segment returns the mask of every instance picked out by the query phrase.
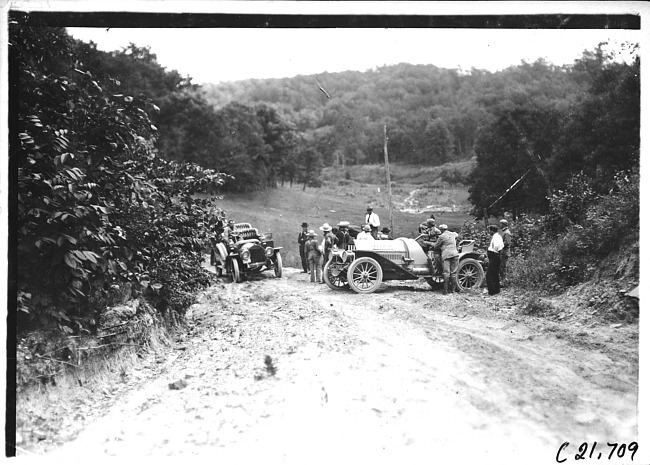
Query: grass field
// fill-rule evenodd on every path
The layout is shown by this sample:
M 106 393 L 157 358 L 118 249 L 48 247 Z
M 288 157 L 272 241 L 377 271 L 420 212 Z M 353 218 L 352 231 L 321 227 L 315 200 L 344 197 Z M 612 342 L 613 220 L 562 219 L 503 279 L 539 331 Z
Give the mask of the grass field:
M 285 266 L 300 267 L 297 239 L 303 220 L 322 238 L 322 233 L 318 228 L 326 222 L 333 226 L 343 219 L 358 225 L 365 224 L 366 205 L 372 205 L 383 226 L 390 226 L 388 193 L 384 182 L 364 182 L 377 180 L 377 166 L 369 167 L 353 167 L 354 171 L 346 178 L 343 173 L 326 172 L 326 180 L 321 188 L 307 188 L 303 191 L 302 186 L 282 187 L 266 191 L 243 195 L 230 194 L 218 202 L 218 206 L 227 211 L 228 218 L 240 222 L 248 222 L 262 232 L 272 232 L 277 246 L 283 246 L 282 256 Z M 430 216 L 431 212 L 407 213 L 399 210 L 407 197 L 417 189 L 416 197 L 420 205 L 436 205 L 446 207 L 456 206 L 455 212 L 435 213 L 438 224 L 447 223 L 450 229 L 458 231 L 465 221 L 475 219 L 469 213 L 468 194 L 466 188 L 446 186 L 436 182 L 436 172 L 431 171 L 430 176 L 426 178 L 421 171 L 417 183 L 408 182 L 408 176 L 417 173 L 417 167 L 404 167 L 395 170 L 398 178 L 403 177 L 393 188 L 393 237 L 415 237 L 420 223 Z

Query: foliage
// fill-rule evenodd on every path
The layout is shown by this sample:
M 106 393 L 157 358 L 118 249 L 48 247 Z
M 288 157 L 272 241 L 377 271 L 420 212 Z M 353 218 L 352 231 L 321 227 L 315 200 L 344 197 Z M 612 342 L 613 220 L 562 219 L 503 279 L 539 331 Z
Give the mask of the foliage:
M 616 172 L 611 184 L 611 189 L 607 194 L 595 195 L 593 189 L 588 188 L 586 177 L 580 173 L 571 178 L 566 190 L 553 192 L 549 214 L 536 221 L 519 220 L 513 230 L 516 255 L 510 261 L 512 283 L 529 289 L 541 288 L 555 292 L 586 281 L 593 277 L 603 259 L 622 250 L 628 244 L 639 243 L 639 192 L 640 186 L 638 170 Z
M 490 108 L 490 122 L 479 130 L 476 148 L 478 165 L 470 178 L 470 198 L 478 215 L 494 202 L 523 175 L 524 179 L 513 191 L 500 200 L 491 214 L 501 211 L 546 213 L 550 207 L 547 200 L 552 190 L 563 189 L 573 174 L 583 171 L 595 193 L 605 193 L 601 189 L 618 170 L 638 166 L 640 135 L 640 104 L 639 59 L 630 64 L 617 62 L 603 51 L 603 43 L 593 52 L 587 52 L 570 67 L 555 69 L 540 62 L 515 68 L 503 74 L 504 80 L 511 80 L 512 84 L 491 94 L 487 93 L 483 100 Z M 563 221 L 558 218 L 557 228 L 574 219 L 569 218 Z
M 115 92 L 120 84 L 115 80 L 102 81 L 86 70 L 74 52 L 74 43 L 61 28 L 35 28 L 15 22 L 10 29 L 10 63 L 19 75 L 20 82 L 17 107 L 12 108 L 11 167 L 17 174 L 17 275 L 21 329 L 30 324 L 49 325 L 51 321 L 67 332 L 92 331 L 99 316 L 91 303 L 128 282 L 140 292 L 167 295 L 165 305 L 175 311 L 183 311 L 189 301 L 180 297 L 208 282 L 199 267 L 198 254 L 202 245 L 200 225 L 203 209 L 188 195 L 202 185 L 223 183 L 224 175 L 192 165 L 181 165 L 158 158 L 153 144 L 158 131 L 149 118 L 148 111 L 155 111 L 155 104 L 145 96 L 133 96 Z

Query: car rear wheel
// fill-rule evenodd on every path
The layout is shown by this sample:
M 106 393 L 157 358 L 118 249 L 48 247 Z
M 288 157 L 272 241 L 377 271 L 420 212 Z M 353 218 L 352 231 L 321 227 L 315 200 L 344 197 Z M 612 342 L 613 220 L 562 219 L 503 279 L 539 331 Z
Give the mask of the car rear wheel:
M 276 252 L 274 264 L 275 277 L 277 278 L 281 278 L 282 276 L 282 261 L 281 256 L 279 252 Z
M 477 260 L 468 258 L 463 260 L 460 262 L 457 276 L 458 284 L 462 290 L 477 289 L 481 287 L 484 279 L 484 274 L 482 266 Z
M 233 282 L 238 283 L 242 282 L 241 281 L 241 276 L 238 261 L 234 258 L 231 262 L 231 275 Z
M 383 273 L 381 268 L 377 261 L 368 257 L 362 257 L 353 261 L 349 268 L 347 275 L 350 287 L 357 293 L 371 293 L 376 291 L 381 285 L 383 277 Z
M 444 278 L 441 276 L 435 276 L 431 277 L 427 277 L 425 281 L 429 284 L 432 289 L 437 290 L 442 289 L 444 284 Z
M 334 290 L 338 290 L 350 288 L 347 279 L 347 274 L 344 269 L 342 269 L 343 263 L 335 264 L 334 259 L 330 259 L 326 264 L 323 270 L 323 279 L 327 286 Z

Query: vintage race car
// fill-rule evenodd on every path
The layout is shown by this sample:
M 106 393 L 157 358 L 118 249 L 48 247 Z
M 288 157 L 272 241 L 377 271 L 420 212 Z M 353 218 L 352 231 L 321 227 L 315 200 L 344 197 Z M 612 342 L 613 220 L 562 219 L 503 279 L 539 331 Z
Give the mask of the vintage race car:
M 240 282 L 247 276 L 261 273 L 268 270 L 272 270 L 277 278 L 282 277 L 282 261 L 280 253 L 281 247 L 275 247 L 271 233 L 260 234 L 256 228 L 252 228 L 249 223 L 238 223 L 234 225 L 233 242 L 227 247 L 223 241 L 214 242 L 213 251 L 216 272 L 218 277 L 227 272 L 232 278 L 233 282 Z
M 323 276 L 326 284 L 334 290 L 350 288 L 358 293 L 372 293 L 378 289 L 383 281 L 392 280 L 415 280 L 424 277 L 432 288 L 439 289 L 443 287 L 443 279 L 441 271 L 435 266 L 434 262 L 415 239 L 407 238 L 399 238 L 394 240 L 355 241 L 355 247 L 351 250 L 333 249 L 331 258 L 325 265 Z M 458 245 L 460 255 L 459 259 L 458 284 L 463 290 L 482 287 L 487 261 L 485 255 L 474 251 L 474 240 L 463 240 Z

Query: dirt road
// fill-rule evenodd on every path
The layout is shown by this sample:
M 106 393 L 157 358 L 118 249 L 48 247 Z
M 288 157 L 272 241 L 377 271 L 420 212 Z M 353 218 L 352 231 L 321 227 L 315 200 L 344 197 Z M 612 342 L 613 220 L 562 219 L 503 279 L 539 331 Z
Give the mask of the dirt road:
M 139 387 L 117 396 L 107 414 L 87 427 L 76 439 L 48 452 L 50 458 L 103 454 L 123 456 L 187 454 L 248 463 L 248 459 L 263 459 L 273 463 L 369 463 L 375 461 L 398 463 L 555 463 L 557 459 L 572 462 L 580 444 L 597 442 L 592 459 L 581 463 L 595 463 L 598 452 L 605 458 L 610 452 L 607 442 L 627 443 L 637 441 L 638 327 L 633 325 L 614 326 L 585 321 L 552 321 L 522 316 L 513 295 L 506 292 L 493 299 L 476 292 L 450 296 L 430 291 L 425 282 L 388 283 L 373 295 L 360 295 L 309 282 L 309 276 L 289 267 L 281 280 L 269 276 L 235 285 L 225 280 L 209 289 L 192 309 L 190 333 L 175 342 L 174 351 L 158 366 L 155 377 L 143 366 L 125 376 L 142 380 Z M 628 463 L 614 457 L 606 463 Z

